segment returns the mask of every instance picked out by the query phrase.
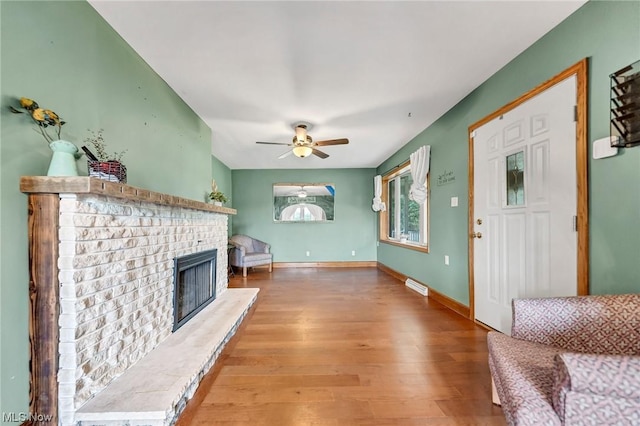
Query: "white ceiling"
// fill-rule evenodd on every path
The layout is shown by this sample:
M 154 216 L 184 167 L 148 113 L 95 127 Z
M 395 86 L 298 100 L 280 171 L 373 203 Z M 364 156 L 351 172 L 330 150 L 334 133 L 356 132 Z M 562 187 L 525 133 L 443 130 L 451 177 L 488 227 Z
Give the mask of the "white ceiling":
M 138 1 L 88 0 L 104 18 L 212 129 L 212 153 L 231 169 L 295 168 L 365 168 L 376 167 L 502 67 L 582 5 L 584 0 L 558 1 L 344 1 L 234 1 L 142 0 Z M 292 156 L 276 159 L 288 149 L 283 146 L 257 145 L 255 141 L 290 142 L 294 134 L 291 123 L 304 120 L 313 124 L 309 134 L 316 140 L 349 137 L 350 145 L 322 147 L 330 157 L 324 160 L 313 156 L 302 159 Z

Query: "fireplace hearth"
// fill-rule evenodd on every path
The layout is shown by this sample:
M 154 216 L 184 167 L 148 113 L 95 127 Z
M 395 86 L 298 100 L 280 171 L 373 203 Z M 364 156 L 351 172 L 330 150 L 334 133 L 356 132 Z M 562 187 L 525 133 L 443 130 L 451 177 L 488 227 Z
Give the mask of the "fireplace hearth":
M 174 332 L 215 299 L 216 295 L 216 269 L 217 249 L 194 253 L 174 259 L 174 319 L 173 328 Z

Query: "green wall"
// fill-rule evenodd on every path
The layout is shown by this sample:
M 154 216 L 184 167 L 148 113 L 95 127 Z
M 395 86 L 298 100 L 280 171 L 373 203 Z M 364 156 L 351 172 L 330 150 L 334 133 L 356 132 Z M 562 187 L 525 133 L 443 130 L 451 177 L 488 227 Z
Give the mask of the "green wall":
M 233 207 L 232 190 L 232 179 L 231 170 L 223 163 L 214 156 L 211 156 L 211 164 L 212 178 L 215 179 L 219 191 L 223 192 L 228 200 L 225 204 L 226 207 Z M 234 215 L 229 215 L 228 230 L 229 235 L 231 235 Z M 210 190 L 210 184 L 205 189 L 205 196 Z
M 468 283 L 468 240 L 467 236 L 468 194 L 468 126 L 472 124 L 584 58 L 589 57 L 589 142 L 609 135 L 609 74 L 640 59 L 640 1 L 591 1 L 521 54 L 381 165 L 377 172 L 383 172 L 408 158 L 411 152 L 424 144 L 431 144 L 431 221 L 430 254 L 423 254 L 382 244 L 378 250 L 378 261 L 392 268 L 426 283 L 435 289 L 465 304 L 469 304 Z M 622 150 L 616 157 L 599 160 L 589 160 L 590 256 L 590 290 L 592 294 L 640 292 L 640 263 L 637 258 L 640 251 L 640 192 L 637 185 L 640 180 L 640 147 Z M 452 171 L 455 181 L 438 187 L 437 176 Z M 452 196 L 460 197 L 460 207 L 451 208 L 449 203 Z M 450 255 L 451 266 L 444 266 L 444 255 Z
M 377 215 L 372 211 L 373 185 L 374 169 L 312 169 L 306 170 L 297 169 L 293 170 L 232 170 L 233 194 L 233 207 L 239 211 L 233 219 L 233 234 L 246 234 L 271 244 L 275 262 L 376 261 L 376 237 Z M 298 183 L 335 183 L 335 218 L 334 222 L 316 223 L 274 223 L 273 218 L 273 203 L 272 184 L 285 182 Z M 356 250 L 356 256 L 351 255 L 352 250 Z M 306 251 L 310 251 L 310 256 L 306 257 Z
M 228 202 L 224 205 L 231 206 L 233 202 L 231 195 L 232 195 L 232 176 L 231 171 L 226 165 L 216 158 L 217 157 L 211 156 L 211 165 L 212 175 L 215 180 L 218 187 L 218 190 L 224 193 L 228 200 Z M 210 191 L 210 188 L 207 188 L 207 191 Z
M 67 123 L 63 128 L 63 137 L 81 147 L 89 129 L 103 128 L 109 151 L 128 149 L 123 161 L 128 166 L 128 184 L 198 200 L 211 185 L 212 165 L 210 158 L 211 131 L 175 93 L 103 20 L 87 2 L 49 2 L 1 1 L 0 6 L 1 31 L 0 186 L 0 412 L 26 412 L 28 407 L 28 315 L 27 196 L 19 192 L 19 178 L 23 175 L 42 175 L 46 173 L 51 153 L 44 140 L 25 116 L 11 114 L 8 109 L 21 96 L 32 97 L 44 107 L 56 111 Z M 77 162 L 80 172 L 86 175 L 85 158 Z M 225 187 L 230 190 L 227 168 Z

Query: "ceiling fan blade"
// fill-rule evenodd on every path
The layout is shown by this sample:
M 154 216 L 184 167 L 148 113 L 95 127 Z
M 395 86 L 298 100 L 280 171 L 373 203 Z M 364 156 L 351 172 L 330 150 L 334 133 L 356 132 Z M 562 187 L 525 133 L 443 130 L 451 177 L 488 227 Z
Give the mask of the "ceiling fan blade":
M 255 143 L 260 144 L 278 145 L 291 146 L 293 145 L 289 143 L 284 143 L 270 142 L 266 142 L 258 141 Z
M 349 140 L 345 138 L 340 138 L 342 139 L 337 139 L 318 141 L 314 142 L 313 145 L 318 146 L 340 145 L 348 144 Z
M 312 148 L 312 153 L 317 156 L 323 159 L 324 159 L 330 156 L 329 155 L 325 153 L 314 148 Z
M 288 151 L 279 156 L 278 159 L 282 159 L 287 157 L 293 154 L 293 152 L 292 150 L 288 150 Z

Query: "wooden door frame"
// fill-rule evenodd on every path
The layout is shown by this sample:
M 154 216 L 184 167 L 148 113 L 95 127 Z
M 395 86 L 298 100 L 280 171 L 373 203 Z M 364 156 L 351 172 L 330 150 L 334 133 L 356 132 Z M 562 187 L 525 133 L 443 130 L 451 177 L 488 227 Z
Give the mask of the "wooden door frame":
M 468 129 L 469 156 L 468 171 L 469 179 L 468 232 L 469 292 L 469 318 L 475 322 L 474 246 L 471 235 L 474 231 L 474 150 L 472 133 L 478 128 L 513 109 L 562 81 L 573 76 L 576 76 L 576 107 L 576 166 L 577 188 L 577 237 L 578 241 L 577 262 L 577 295 L 589 295 L 589 267 L 588 180 L 587 174 L 588 160 L 587 129 L 587 100 L 588 58 L 584 59 L 565 70 L 473 124 Z

